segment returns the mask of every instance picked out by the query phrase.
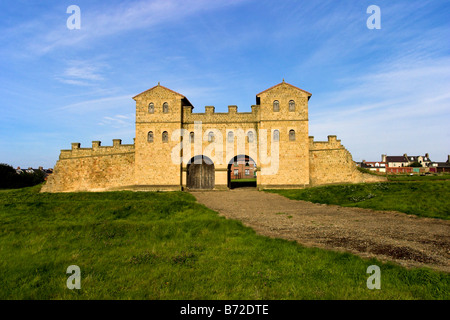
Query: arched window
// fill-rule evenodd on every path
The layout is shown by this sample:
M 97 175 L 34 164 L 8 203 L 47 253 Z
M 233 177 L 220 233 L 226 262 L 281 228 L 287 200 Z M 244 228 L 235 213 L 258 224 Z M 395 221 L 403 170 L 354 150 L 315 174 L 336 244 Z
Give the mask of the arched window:
M 190 132 L 190 143 L 194 143 L 194 132 Z
M 295 102 L 294 100 L 290 100 L 289 103 L 289 111 L 295 111 Z
M 292 128 L 289 132 L 289 140 L 291 141 L 295 141 L 295 132 Z
M 228 142 L 234 142 L 234 135 L 232 131 L 229 131 L 227 136 L 228 138 Z
M 280 133 L 279 135 L 279 130 L 274 130 L 273 133 L 273 141 L 279 141 Z
M 153 132 L 151 131 L 148 132 L 148 136 L 147 138 L 148 142 L 153 142 L 154 138 Z
M 151 102 L 148 107 L 148 112 L 152 114 L 153 112 L 154 114 L 154 106 L 153 102 Z
M 166 142 L 164 143 L 168 142 L 168 132 L 166 131 L 165 130 L 162 134 L 162 142 Z
M 273 103 L 273 110 L 274 112 L 278 112 L 279 110 L 279 101 L 277 100 L 276 99 Z
M 254 141 L 254 135 L 252 131 L 249 131 L 247 135 L 248 139 L 248 142 L 251 143 Z
M 208 137 L 208 142 L 213 142 L 214 140 L 214 134 L 211 130 L 211 132 L 209 132 Z
M 163 113 L 168 113 L 169 111 L 169 107 L 167 102 L 164 102 L 163 107 Z

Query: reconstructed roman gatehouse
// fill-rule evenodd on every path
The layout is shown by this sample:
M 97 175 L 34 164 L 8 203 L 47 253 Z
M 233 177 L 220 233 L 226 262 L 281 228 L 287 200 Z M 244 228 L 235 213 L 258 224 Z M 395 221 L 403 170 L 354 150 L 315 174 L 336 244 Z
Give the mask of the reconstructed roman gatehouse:
M 308 186 L 335 183 L 352 183 L 384 180 L 384 178 L 365 174 L 358 171 L 351 155 L 334 135 L 328 136 L 328 141 L 316 141 L 308 134 L 308 102 L 312 94 L 284 81 L 256 95 L 256 104 L 251 106 L 251 112 L 238 112 L 237 106 L 229 106 L 227 113 L 216 113 L 213 106 L 206 106 L 204 113 L 193 113 L 194 107 L 185 96 L 159 84 L 133 97 L 136 102 L 136 132 L 134 144 L 121 144 L 121 139 L 115 139 L 112 146 L 102 146 L 100 141 L 93 141 L 91 148 L 82 148 L 79 143 L 72 143 L 71 150 L 62 150 L 53 172 L 42 189 L 43 192 L 124 190 L 174 190 L 197 189 L 225 189 L 229 188 L 233 165 L 239 157 L 255 162 L 258 188 L 300 188 Z

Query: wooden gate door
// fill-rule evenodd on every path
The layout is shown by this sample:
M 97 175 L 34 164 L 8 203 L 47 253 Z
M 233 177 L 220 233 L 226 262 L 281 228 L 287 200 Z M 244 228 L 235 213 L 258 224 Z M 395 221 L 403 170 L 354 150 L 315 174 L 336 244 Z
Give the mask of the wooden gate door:
M 204 160 L 202 160 L 202 164 L 196 164 L 194 163 L 189 165 L 187 173 L 187 187 L 190 189 L 213 189 L 215 184 L 215 175 L 214 164 L 206 164 Z

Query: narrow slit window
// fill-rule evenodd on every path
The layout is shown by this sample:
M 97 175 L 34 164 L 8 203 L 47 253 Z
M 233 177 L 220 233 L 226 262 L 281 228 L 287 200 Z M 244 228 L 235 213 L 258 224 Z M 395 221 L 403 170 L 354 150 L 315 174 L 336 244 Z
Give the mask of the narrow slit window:
M 289 132 L 289 140 L 291 141 L 295 141 L 295 132 L 292 128 Z
M 228 142 L 234 142 L 234 135 L 232 131 L 229 131 L 228 134 Z
M 254 135 L 252 131 L 249 131 L 247 135 L 248 139 L 248 142 L 251 143 L 254 141 Z
M 214 140 L 214 134 L 211 130 L 211 132 L 209 132 L 208 137 L 208 142 L 213 142 Z
M 275 112 L 279 112 L 279 101 L 277 100 L 276 99 L 273 103 L 273 111 Z
M 280 136 L 279 131 L 280 130 L 274 130 L 273 135 L 273 141 L 279 141 Z
M 290 100 L 289 103 L 289 111 L 291 112 L 295 111 L 295 102 L 294 100 Z
M 169 132 L 165 131 L 162 133 L 162 142 L 167 143 L 168 141 L 168 133 Z

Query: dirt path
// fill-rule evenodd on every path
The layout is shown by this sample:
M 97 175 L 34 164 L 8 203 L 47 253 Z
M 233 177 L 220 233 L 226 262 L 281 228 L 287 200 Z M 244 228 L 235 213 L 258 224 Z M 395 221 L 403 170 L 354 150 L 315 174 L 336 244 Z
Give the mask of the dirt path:
M 407 267 L 421 267 L 425 266 L 450 273 L 450 222 L 438 219 L 424 218 L 392 211 L 379 211 L 357 208 L 348 208 L 332 205 L 322 205 L 303 201 L 291 200 L 279 195 L 248 189 L 236 189 L 229 191 L 202 191 L 192 192 L 198 202 L 216 211 L 227 218 L 240 220 L 243 224 L 252 228 L 260 234 L 272 237 L 294 240 L 303 245 L 350 252 L 363 257 L 375 257 L 383 261 L 392 261 Z

